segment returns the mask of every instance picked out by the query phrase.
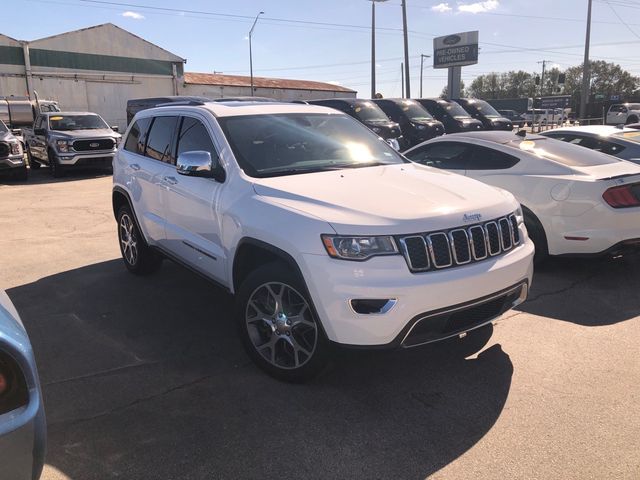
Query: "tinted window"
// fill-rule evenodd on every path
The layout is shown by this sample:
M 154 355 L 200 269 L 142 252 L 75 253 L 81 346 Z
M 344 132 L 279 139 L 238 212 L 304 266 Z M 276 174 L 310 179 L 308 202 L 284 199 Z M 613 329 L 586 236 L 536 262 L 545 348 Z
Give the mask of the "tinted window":
M 206 151 L 210 152 L 212 159 L 218 158 L 215 148 L 208 132 L 203 124 L 199 120 L 184 116 L 178 140 L 178 146 L 177 153 L 178 157 L 182 153 L 192 151 Z
M 142 118 L 135 122 L 131 128 L 125 143 L 124 149 L 128 151 L 143 155 L 144 153 L 145 142 L 148 129 L 151 122 L 151 118 Z
M 518 163 L 519 159 L 516 157 L 493 149 L 474 146 L 469 161 L 466 166 L 467 170 L 497 170 L 510 168 Z
M 154 119 L 148 137 L 145 153 L 146 156 L 166 163 L 175 163 L 173 156 L 173 150 L 172 146 L 178 117 L 170 116 L 159 116 Z
M 40 116 L 41 117 L 38 117 L 36 121 L 34 129 L 35 128 L 43 128 L 43 125 L 44 117 Z
M 471 118 L 468 112 L 458 104 L 454 102 L 439 102 L 439 106 L 440 105 L 445 108 L 448 114 L 455 118 Z
M 625 106 L 623 105 L 612 105 L 609 110 L 612 113 L 623 112 L 623 113 L 627 111 Z
M 375 103 L 368 101 L 364 101 L 358 102 L 353 106 L 353 111 L 356 117 L 365 122 L 380 123 L 387 123 L 389 120 L 385 113 Z
M 405 156 L 411 160 L 420 164 L 436 168 L 456 170 L 465 170 L 470 148 L 468 145 L 462 143 L 448 142 L 438 142 L 436 143 L 427 145 L 407 153 Z
M 576 166 L 578 167 L 582 166 L 587 167 L 615 163 L 620 161 L 613 157 L 596 152 L 587 150 L 571 144 L 546 138 L 544 139 L 538 137 L 534 140 L 515 140 L 505 144 L 512 147 L 570 167 Z
M 67 115 L 62 114 L 58 115 L 53 115 L 49 117 L 50 130 L 65 131 L 99 129 L 107 129 L 109 128 L 102 118 L 95 114 L 83 115 Z

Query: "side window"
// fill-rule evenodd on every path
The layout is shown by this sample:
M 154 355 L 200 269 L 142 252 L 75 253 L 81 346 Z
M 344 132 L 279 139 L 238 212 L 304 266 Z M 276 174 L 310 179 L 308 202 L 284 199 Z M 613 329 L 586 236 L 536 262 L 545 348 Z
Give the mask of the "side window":
M 466 166 L 469 148 L 466 144 L 451 142 L 437 142 L 412 151 L 406 154 L 407 158 L 417 163 L 436 168 L 451 170 L 465 170 Z
M 151 122 L 151 118 L 142 118 L 135 122 L 130 130 L 125 143 L 124 149 L 131 152 L 136 153 L 140 155 L 144 155 L 144 150 L 148 129 Z
M 594 150 L 611 155 L 616 156 L 620 154 L 625 148 L 624 146 L 612 142 L 601 140 L 596 140 L 596 145 L 594 146 Z
M 174 138 L 178 117 L 172 116 L 159 116 L 154 119 L 149 133 L 145 152 L 145 156 L 167 163 L 174 164 L 175 160 L 173 156 L 173 146 Z
M 183 117 L 181 128 L 178 136 L 177 149 L 177 157 L 182 153 L 192 151 L 209 151 L 213 160 L 218 156 L 210 136 L 207 130 L 200 120 L 189 117 Z
M 474 146 L 472 154 L 467 166 L 467 170 L 501 170 L 510 168 L 517 164 L 519 160 L 517 157 L 489 148 Z
M 40 116 L 39 116 L 36 121 L 34 128 L 42 128 L 43 120 L 44 117 Z

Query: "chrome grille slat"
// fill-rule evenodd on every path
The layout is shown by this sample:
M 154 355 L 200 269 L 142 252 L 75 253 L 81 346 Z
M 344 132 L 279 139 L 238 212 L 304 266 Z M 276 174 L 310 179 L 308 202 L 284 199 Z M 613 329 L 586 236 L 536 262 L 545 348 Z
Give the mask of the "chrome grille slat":
M 505 253 L 520 245 L 521 239 L 516 218 L 513 213 L 503 217 L 465 227 L 459 227 L 443 231 L 429 232 L 397 237 L 398 244 L 410 270 L 415 273 L 427 272 L 476 262 Z

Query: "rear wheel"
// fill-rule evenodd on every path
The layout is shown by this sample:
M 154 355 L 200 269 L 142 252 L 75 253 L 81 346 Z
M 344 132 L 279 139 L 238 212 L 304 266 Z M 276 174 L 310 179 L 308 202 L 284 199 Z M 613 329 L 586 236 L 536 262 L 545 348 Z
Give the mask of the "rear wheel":
M 132 213 L 128 206 L 124 206 L 119 209 L 117 217 L 118 225 L 118 236 L 120 248 L 123 260 L 127 269 L 134 274 L 143 275 L 152 273 L 160 267 L 163 258 L 160 256 L 147 245 L 139 229 Z
M 629 124 L 638 123 L 639 120 L 638 117 L 634 116 L 629 116 L 627 119 L 626 124 Z
M 306 292 L 302 281 L 285 264 L 276 262 L 261 266 L 248 275 L 238 291 L 236 299 L 236 320 L 240 335 L 247 353 L 262 370 L 279 379 L 291 382 L 302 382 L 312 379 L 327 365 L 327 352 L 329 345 Z

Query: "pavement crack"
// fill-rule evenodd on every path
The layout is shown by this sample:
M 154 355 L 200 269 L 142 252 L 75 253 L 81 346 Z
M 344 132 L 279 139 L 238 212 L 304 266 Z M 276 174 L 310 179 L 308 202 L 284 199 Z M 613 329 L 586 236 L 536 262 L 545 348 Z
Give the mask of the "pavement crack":
M 198 378 L 192 381 L 174 386 L 158 393 L 144 397 L 136 399 L 128 403 L 91 416 L 64 420 L 50 424 L 50 426 L 66 423 L 74 424 L 81 423 L 93 420 L 119 412 L 140 404 L 169 394 L 181 390 L 188 388 L 212 377 L 213 375 L 209 374 Z
M 585 278 L 579 279 L 575 281 L 570 283 L 568 286 L 555 291 L 541 293 L 534 297 L 527 298 L 527 302 L 534 302 L 543 298 L 560 294 L 565 293 L 575 288 L 580 285 L 589 281 L 599 275 L 596 273 Z
M 155 365 L 161 363 L 160 361 L 144 361 L 136 363 L 121 366 L 81 375 L 66 378 L 45 383 L 42 384 L 43 387 L 48 387 L 62 384 L 75 381 L 108 375 L 128 370 L 151 365 Z

